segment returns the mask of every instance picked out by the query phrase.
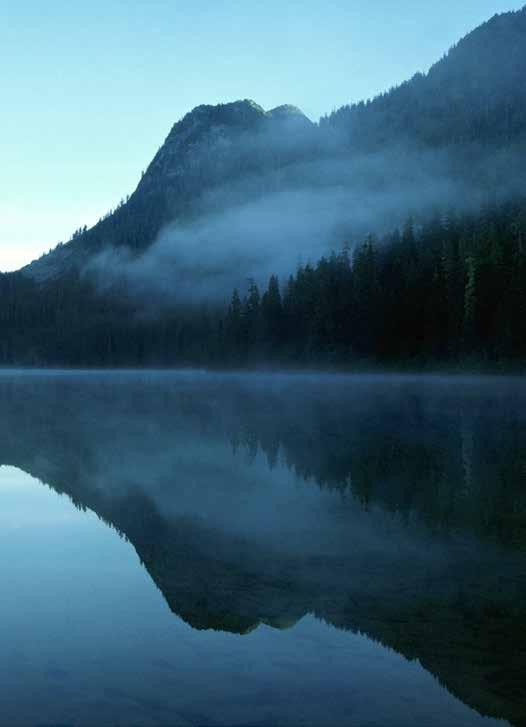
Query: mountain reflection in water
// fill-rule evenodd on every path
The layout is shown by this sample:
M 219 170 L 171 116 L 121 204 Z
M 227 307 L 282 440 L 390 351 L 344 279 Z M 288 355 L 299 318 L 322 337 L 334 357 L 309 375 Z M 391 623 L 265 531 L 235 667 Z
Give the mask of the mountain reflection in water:
M 518 379 L 415 377 L 196 374 L 188 373 L 43 373 L 5 372 L 0 375 L 0 463 L 22 470 L 96 515 L 75 514 L 67 500 L 59 501 L 64 517 L 47 528 L 43 543 L 55 540 L 54 550 L 38 570 L 31 565 L 46 515 L 33 488 L 22 505 L 23 488 L 1 492 L 5 503 L 16 493 L 17 515 L 1 519 L 8 585 L 0 609 L 15 614 L 17 603 L 42 599 L 41 654 L 51 653 L 59 642 L 65 651 L 89 621 L 105 619 L 105 638 L 129 639 L 126 623 L 145 652 L 163 654 L 163 630 L 141 616 L 141 602 L 127 600 L 126 593 L 151 592 L 136 583 L 146 573 L 132 562 L 128 543 L 113 536 L 107 524 L 131 544 L 171 610 L 193 629 L 169 614 L 183 651 L 191 638 L 200 655 L 174 670 L 187 695 L 204 690 L 200 671 L 224 690 L 176 713 L 180 724 L 319 724 L 322 716 L 326 724 L 488 724 L 475 713 L 526 725 L 526 483 L 526 386 Z M 46 665 L 46 677 L 57 689 L 55 700 L 71 706 L 60 718 L 79 725 L 89 712 L 99 722 L 118 723 L 108 704 L 124 699 L 111 691 L 80 710 L 56 657 Z M 121 724 L 174 724 L 162 693 L 135 707 Z M 16 673 L 25 673 L 15 644 L 29 628 L 19 613 L 6 637 L 5 674 L 16 683 Z M 280 677 L 259 673 L 266 652 L 291 642 Z M 49 594 L 43 573 L 52 579 L 65 552 L 71 568 L 60 592 Z M 92 642 L 89 653 L 79 654 L 77 668 L 88 683 L 102 645 Z M 383 650 L 388 670 L 367 671 L 365 653 L 378 653 L 379 644 L 398 653 Z M 261 690 L 251 703 L 244 689 L 245 667 L 258 673 Z M 382 708 L 405 683 L 409 697 L 389 718 Z M 417 661 L 456 698 L 423 685 L 427 676 L 416 662 L 409 664 L 397 655 Z M 230 693 L 210 664 L 218 657 L 236 687 Z M 311 696 L 294 697 L 294 671 L 298 669 Z M 228 634 L 241 634 L 245 652 L 233 659 Z M 36 719 L 25 704 L 20 724 L 49 724 L 48 715 Z M 90 605 L 90 587 L 104 574 L 105 585 Z M 68 632 L 74 603 L 85 618 Z M 305 669 L 316 650 L 328 658 Z M 325 712 L 305 711 L 313 699 Z M 368 690 L 372 695 L 366 708 L 359 700 Z M 88 548 L 80 547 L 86 527 Z

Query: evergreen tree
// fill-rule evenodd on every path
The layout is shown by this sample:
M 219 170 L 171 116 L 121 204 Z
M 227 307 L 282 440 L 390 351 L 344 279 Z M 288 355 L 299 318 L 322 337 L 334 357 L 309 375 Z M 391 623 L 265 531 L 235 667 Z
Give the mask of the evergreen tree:
M 283 307 L 279 283 L 277 276 L 272 275 L 269 280 L 268 286 L 261 300 L 261 311 L 262 335 L 267 344 L 270 354 L 274 353 L 277 347 L 282 343 L 284 331 L 283 311 Z

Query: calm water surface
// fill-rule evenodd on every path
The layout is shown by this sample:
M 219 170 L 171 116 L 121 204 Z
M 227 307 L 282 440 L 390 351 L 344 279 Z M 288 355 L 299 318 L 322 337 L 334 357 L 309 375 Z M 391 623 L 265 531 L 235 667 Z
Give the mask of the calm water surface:
M 4 372 L 0 374 L 0 644 L 0 724 L 8 726 L 178 725 L 201 727 L 307 725 L 389 727 L 487 727 L 526 724 L 526 386 L 520 379 L 131 373 Z

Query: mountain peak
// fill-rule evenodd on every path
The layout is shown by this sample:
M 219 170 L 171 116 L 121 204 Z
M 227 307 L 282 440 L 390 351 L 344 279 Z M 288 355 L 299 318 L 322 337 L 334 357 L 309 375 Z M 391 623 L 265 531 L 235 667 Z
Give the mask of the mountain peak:
M 288 104 L 284 104 L 267 111 L 267 115 L 274 118 L 278 118 L 299 116 L 303 118 L 307 119 L 304 113 L 297 107 L 293 105 Z
M 283 135 L 284 140 L 297 138 L 307 128 L 313 127 L 312 122 L 295 106 L 285 104 L 268 111 L 251 99 L 244 99 L 215 105 L 199 105 L 174 124 L 165 142 L 150 165 L 139 186 L 141 190 L 152 189 L 158 185 L 160 179 L 165 186 L 181 185 L 177 181 L 184 177 L 190 185 L 193 173 L 198 169 L 210 179 L 216 173 L 225 176 L 229 163 L 243 155 L 250 157 L 254 140 L 259 133 L 265 133 L 271 124 L 276 137 L 274 125 L 277 125 L 278 136 Z M 211 170 L 209 161 L 213 158 L 214 162 Z
M 306 115 L 296 106 L 289 104 L 284 104 L 267 111 L 252 99 L 242 99 L 235 101 L 213 105 L 204 104 L 196 107 L 185 115 L 182 119 L 175 123 L 167 139 L 168 143 L 176 136 L 194 131 L 202 130 L 212 127 L 226 127 L 249 128 L 267 119 L 278 120 L 298 119 L 312 124 Z
M 168 137 L 167 141 L 176 134 L 182 133 L 197 126 L 203 127 L 216 125 L 227 126 L 249 126 L 266 116 L 263 108 L 251 99 L 245 99 L 214 105 L 204 104 L 196 107 L 185 115 L 182 119 L 175 123 Z
M 296 106 L 288 104 L 284 104 L 267 111 L 266 116 L 273 121 L 278 122 L 294 129 L 309 129 L 314 126 L 308 117 Z

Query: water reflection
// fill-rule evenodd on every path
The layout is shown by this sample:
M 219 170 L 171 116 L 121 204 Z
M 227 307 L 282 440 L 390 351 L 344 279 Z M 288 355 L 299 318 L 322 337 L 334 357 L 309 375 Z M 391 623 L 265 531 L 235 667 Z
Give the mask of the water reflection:
M 171 637 L 200 638 L 201 658 L 183 658 L 176 672 L 178 680 L 194 698 L 203 685 L 197 674 L 213 656 L 237 679 L 247 658 L 265 685 L 259 698 L 239 681 L 230 692 L 215 672 L 206 678 L 219 681 L 216 694 L 199 713 L 176 713 L 185 724 L 478 724 L 476 715 L 436 686 L 424 689 L 425 675 L 415 659 L 454 695 L 475 710 L 519 724 L 526 711 L 523 675 L 526 667 L 525 470 L 525 387 L 519 381 L 427 378 L 159 375 L 129 373 L 125 375 L 1 375 L 0 461 L 30 474 L 101 518 L 91 551 L 77 547 L 81 524 L 52 526 L 61 533 L 48 563 L 61 563 L 66 550 L 72 565 L 70 603 L 87 602 L 80 592 L 90 578 L 101 584 L 100 599 L 89 611 L 95 624 L 102 614 L 116 607 L 124 640 L 130 631 L 142 642 L 141 650 L 129 656 L 130 663 L 158 650 Z M 6 520 L 18 524 L 16 539 L 3 518 L 4 544 L 16 542 L 9 592 L 18 603 L 34 577 L 45 594 L 42 625 L 50 624 L 55 607 L 67 622 L 72 610 L 61 610 L 62 599 L 47 590 L 48 571 L 22 566 L 20 551 L 32 547 L 26 533 L 42 531 L 27 518 L 41 507 L 18 503 L 18 516 L 12 513 Z M 127 538 L 172 611 L 184 620 L 136 612 L 122 592 L 110 595 L 140 570 L 120 550 L 113 572 L 107 524 Z M 287 649 L 282 669 L 262 677 L 257 666 L 268 648 Z M 137 723 L 171 724 L 167 716 L 144 707 Z M 307 710 L 306 704 L 335 704 L 329 716 Z M 229 634 L 243 634 L 237 656 L 232 658 Z M 389 664 L 384 671 L 372 667 L 380 652 Z M 306 644 L 314 644 L 325 660 L 315 661 Z M 92 648 L 109 641 L 98 634 L 89 640 Z M 129 588 L 145 600 L 152 588 Z M 88 670 L 86 654 L 70 656 Z M 54 641 L 48 635 L 41 652 L 49 654 Z M 295 680 L 299 669 L 311 700 Z M 126 694 L 142 693 L 145 687 L 138 682 Z M 246 706 L 236 714 L 228 700 Z M 354 652 L 366 655 L 360 669 Z M 374 646 L 365 636 L 398 653 Z M 62 669 L 51 659 L 50 674 Z M 80 723 L 71 706 L 70 723 Z M 261 706 L 270 699 L 274 712 Z

